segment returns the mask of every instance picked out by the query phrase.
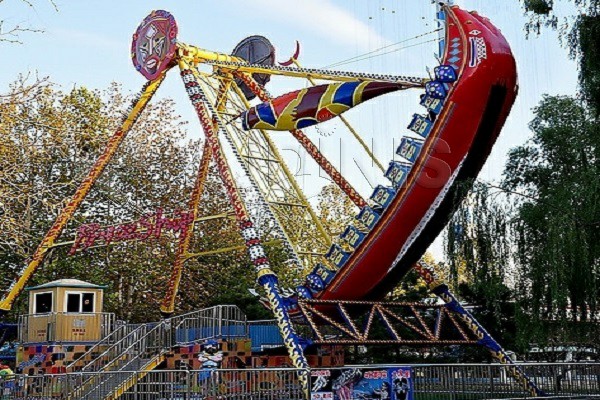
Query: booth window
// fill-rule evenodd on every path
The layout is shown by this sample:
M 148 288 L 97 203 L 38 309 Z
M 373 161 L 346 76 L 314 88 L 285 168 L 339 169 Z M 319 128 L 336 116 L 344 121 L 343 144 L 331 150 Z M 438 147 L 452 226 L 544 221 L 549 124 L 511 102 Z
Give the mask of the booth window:
M 66 312 L 71 313 L 90 313 L 94 312 L 94 293 L 67 293 L 67 301 Z
M 52 303 L 53 301 L 52 296 L 52 292 L 48 292 L 44 293 L 39 293 L 35 294 L 35 302 L 34 313 L 39 314 L 50 313 L 52 310 Z

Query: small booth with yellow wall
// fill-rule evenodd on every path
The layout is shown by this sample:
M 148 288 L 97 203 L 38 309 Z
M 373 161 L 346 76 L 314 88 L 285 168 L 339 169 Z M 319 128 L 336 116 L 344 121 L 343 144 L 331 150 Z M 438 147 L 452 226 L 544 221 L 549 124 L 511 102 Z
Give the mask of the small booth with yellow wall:
M 62 373 L 90 360 L 82 357 L 114 330 L 115 314 L 103 312 L 103 292 L 106 287 L 75 279 L 61 279 L 25 289 L 29 292 L 29 305 L 28 314 L 19 316 L 19 344 L 16 357 L 16 367 L 18 371 L 31 375 L 42 373 Z
M 106 335 L 112 327 L 113 318 L 111 314 L 102 312 L 103 302 L 103 290 L 107 287 L 73 279 L 61 279 L 25 289 L 29 291 L 29 314 L 21 315 L 19 321 L 20 339 L 21 343 L 74 342 L 96 342 Z

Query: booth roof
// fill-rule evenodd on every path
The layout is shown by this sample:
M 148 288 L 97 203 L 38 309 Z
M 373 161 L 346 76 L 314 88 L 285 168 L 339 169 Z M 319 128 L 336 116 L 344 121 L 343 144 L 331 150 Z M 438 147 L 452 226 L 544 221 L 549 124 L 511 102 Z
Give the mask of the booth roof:
M 108 287 L 105 285 L 98 285 L 76 279 L 60 279 L 36 286 L 32 287 L 27 287 L 26 290 L 34 290 L 39 289 L 59 287 L 81 288 L 104 289 Z

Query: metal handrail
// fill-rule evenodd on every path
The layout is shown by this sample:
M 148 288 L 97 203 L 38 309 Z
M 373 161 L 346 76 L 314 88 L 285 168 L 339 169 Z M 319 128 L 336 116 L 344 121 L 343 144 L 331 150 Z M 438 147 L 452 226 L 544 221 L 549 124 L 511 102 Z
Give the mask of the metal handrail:
M 248 337 L 248 323 L 245 315 L 240 308 L 234 305 L 219 305 L 208 308 L 184 314 L 174 317 L 169 320 L 175 334 L 175 342 L 178 344 L 185 344 L 197 342 L 208 339 L 217 338 L 244 337 Z M 185 331 L 193 331 L 191 339 L 186 332 L 186 340 L 181 340 L 177 334 Z
M 82 398 L 85 394 L 90 392 L 101 386 L 106 386 L 105 377 L 102 373 L 111 372 L 120 372 L 124 374 L 135 374 L 135 371 L 122 371 L 126 366 L 131 364 L 135 360 L 141 358 L 141 355 L 148 355 L 150 360 L 154 357 L 158 356 L 165 350 L 170 347 L 170 341 L 166 334 L 168 330 L 167 326 L 169 325 L 165 320 L 148 330 L 148 325 L 141 325 L 94 360 L 81 369 L 81 373 L 85 373 L 94 372 L 71 393 L 71 398 Z M 114 348 L 122 349 L 118 353 L 112 355 L 107 363 L 102 365 L 99 369 L 88 371 L 88 367 L 96 365 L 98 360 L 104 360 L 106 355 Z M 160 350 L 148 352 L 148 350 L 154 348 L 147 343 L 153 341 L 160 344 Z M 138 338 L 138 332 L 142 332 L 140 336 Z
M 94 359 L 80 369 L 81 374 L 97 373 L 89 376 L 71 393 L 71 398 L 80 398 L 100 388 L 104 390 L 118 383 L 112 379 L 110 382 L 103 380 L 103 373 L 116 372 L 123 374 L 135 374 L 135 371 L 124 371 L 129 365 L 137 369 L 144 367 L 144 365 L 134 365 L 137 360 L 150 362 L 176 344 L 181 344 L 177 337 L 178 331 L 192 330 L 194 338 L 190 342 L 216 337 L 248 336 L 248 325 L 244 313 L 236 306 L 226 306 L 220 305 L 184 314 L 160 322 L 153 326 L 151 324 L 141 325 L 110 346 Z M 119 328 L 109 336 L 118 335 Z M 107 336 L 105 343 L 110 340 Z M 240 326 L 242 331 L 238 332 Z
M 199 310 L 193 311 L 170 318 L 170 319 L 175 326 L 179 320 L 194 318 L 201 314 L 213 314 L 213 319 L 215 312 L 219 315 L 216 317 L 222 319 L 223 314 L 223 310 L 231 311 L 231 314 L 236 314 L 241 318 L 237 319 L 232 319 L 232 321 L 239 322 L 246 322 L 247 320 L 245 315 L 239 307 L 235 305 L 218 305 Z
M 106 336 L 101 340 L 92 346 L 84 353 L 78 358 L 66 366 L 67 372 L 77 372 L 72 370 L 81 360 L 85 360 L 87 356 L 95 352 L 98 354 L 94 360 L 105 354 L 104 352 L 96 351 L 104 346 L 109 346 L 113 345 L 122 340 L 134 330 L 138 329 L 142 324 L 122 324 Z
M 135 329 L 101 353 L 98 357 L 87 364 L 80 370 L 83 372 L 90 371 L 96 372 L 104 369 L 105 368 L 96 369 L 92 368 L 97 364 L 97 360 L 101 360 L 110 354 L 114 354 L 111 359 L 121 356 L 125 350 L 129 347 L 132 340 L 137 340 L 137 336 L 141 330 L 143 331 L 142 336 L 146 331 L 148 325 L 141 325 Z M 116 349 L 118 351 L 113 351 Z
M 145 354 L 150 347 L 147 344 L 148 339 L 159 332 L 157 335 L 165 337 L 166 329 L 166 323 L 163 321 L 148 331 L 141 337 L 122 352 L 120 356 L 115 357 L 112 361 L 106 364 L 103 370 L 123 359 L 123 356 L 126 356 L 124 365 L 127 365 L 137 358 L 139 359 L 141 354 Z M 170 347 L 164 343 L 160 348 L 164 350 Z M 156 354 L 150 354 L 153 355 L 157 355 L 161 352 L 156 352 Z M 132 355 L 134 353 L 134 357 L 126 357 Z M 168 343 L 168 340 L 164 341 Z
M 164 329 L 164 334 L 162 346 L 167 349 L 175 344 L 189 343 L 217 337 L 248 336 L 248 323 L 243 312 L 236 305 L 220 305 L 183 314 L 160 322 L 148 331 L 149 325 L 141 325 L 110 346 L 97 357 L 81 368 L 81 372 L 105 370 L 109 364 L 99 365 L 99 360 L 103 360 L 110 355 L 111 361 L 126 356 L 126 352 L 135 346 L 134 340 L 139 341 L 153 331 L 160 329 Z M 178 341 L 176 335 L 177 330 L 187 329 L 207 329 L 212 330 L 211 335 L 200 335 L 189 341 Z M 240 334 L 231 333 L 231 327 L 235 326 L 242 327 L 244 331 Z
M 79 357 L 66 366 L 67 372 L 72 372 L 73 367 L 83 360 L 92 353 L 102 346 L 109 345 L 112 340 L 120 334 L 126 329 L 126 325 L 121 325 L 106 336 L 101 340 L 92 346 L 85 352 Z
M 310 399 L 312 394 L 303 391 L 298 378 L 299 374 L 311 375 L 312 369 L 301 370 L 288 368 L 247 368 L 243 369 L 214 369 L 207 378 L 206 370 L 114 371 L 82 373 L 35 375 L 14 375 L 0 377 L 0 387 L 6 388 L 3 399 L 18 400 L 29 398 L 56 398 L 85 399 L 114 398 L 126 392 L 129 399 L 171 398 L 184 398 L 189 399 L 202 397 L 247 399 L 258 398 L 280 398 L 303 400 Z M 502 372 L 507 368 L 505 364 L 416 364 L 408 365 L 382 364 L 375 368 L 393 368 L 398 367 L 411 368 L 414 398 L 418 400 L 432 397 L 450 399 L 458 397 L 471 400 L 507 398 L 505 399 L 523 399 L 523 387 Z M 532 377 L 551 398 L 600 398 L 600 362 L 575 363 L 571 362 L 554 363 L 524 362 L 522 366 L 538 368 Z M 355 368 L 373 370 L 373 365 L 342 366 L 342 369 Z M 318 368 L 319 372 L 327 369 L 332 375 L 337 368 Z M 94 386 L 84 385 L 94 378 Z M 122 385 L 130 378 L 129 385 Z

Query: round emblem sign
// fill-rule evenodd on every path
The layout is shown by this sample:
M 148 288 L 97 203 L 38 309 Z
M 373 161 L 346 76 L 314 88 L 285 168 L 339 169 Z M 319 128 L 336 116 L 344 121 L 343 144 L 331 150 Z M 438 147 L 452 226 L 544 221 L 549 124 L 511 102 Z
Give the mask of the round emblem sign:
M 170 63 L 174 59 L 176 50 L 176 38 L 178 31 L 177 25 L 174 18 L 169 12 L 162 10 L 155 10 L 142 21 L 133 36 L 131 50 L 133 63 L 136 69 L 145 77 L 149 80 L 155 79 L 164 71 L 168 68 Z

